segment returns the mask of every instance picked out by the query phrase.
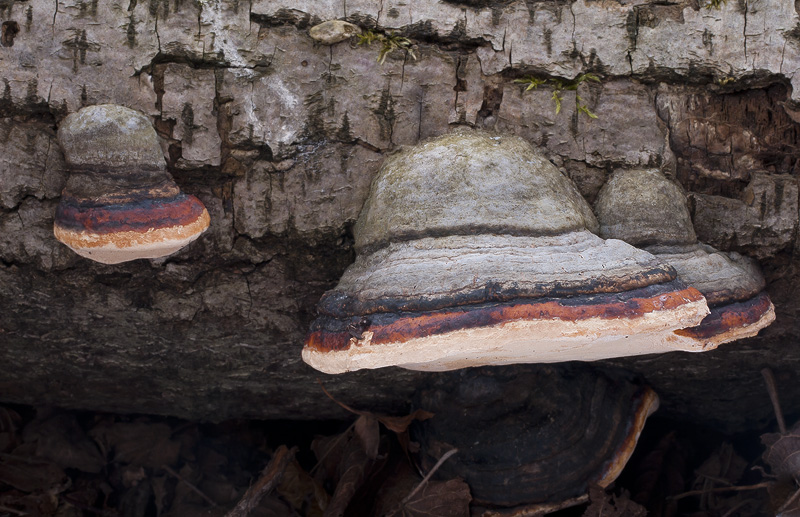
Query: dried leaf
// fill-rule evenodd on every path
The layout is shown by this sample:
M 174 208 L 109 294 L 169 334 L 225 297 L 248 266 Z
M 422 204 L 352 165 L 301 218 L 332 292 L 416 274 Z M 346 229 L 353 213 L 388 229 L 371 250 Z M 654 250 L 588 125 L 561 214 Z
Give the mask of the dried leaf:
M 723 442 L 704 462 L 695 472 L 698 479 L 695 483 L 696 488 L 703 484 L 705 480 L 722 480 L 732 485 L 739 481 L 747 468 L 747 462 L 735 452 L 731 443 L 727 442 Z
M 627 493 L 625 492 L 618 496 L 605 492 L 603 488 L 595 485 L 590 487 L 589 496 L 590 504 L 583 513 L 583 517 L 645 517 L 648 511 L 642 506 L 632 501 Z
M 169 491 L 167 487 L 168 477 L 163 475 L 161 476 L 155 476 L 151 478 L 151 486 L 152 486 L 157 516 L 163 515 L 168 506 Z
M 413 412 L 412 414 L 400 417 L 376 414 L 366 411 L 357 410 L 335 399 L 324 387 L 320 381 L 320 385 L 324 393 L 333 401 L 347 411 L 360 416 L 365 416 L 372 417 L 376 419 L 390 430 L 398 434 L 406 431 L 411 423 L 415 420 L 424 421 L 434 416 L 434 414 L 420 409 Z
M 260 503 L 278 484 L 287 466 L 294 458 L 298 448 L 289 449 L 285 446 L 281 445 L 276 450 L 268 465 L 263 470 L 259 478 L 246 492 L 239 502 L 225 517 L 247 517 Z
M 79 517 L 79 513 L 70 510 L 69 505 L 60 505 L 59 497 L 55 494 L 48 492 L 43 493 L 30 493 L 21 499 L 20 503 L 25 506 L 27 510 L 26 515 L 34 515 L 38 517 L 46 516 L 69 517 Z
M 324 517 L 342 517 L 353 496 L 365 481 L 373 463 L 373 459 L 369 458 L 360 440 L 352 439 L 348 441 L 342 457 L 342 462 L 339 469 L 339 480 L 333 495 L 324 513 Z
M 718 487 L 733 486 L 741 479 L 748 465 L 746 461 L 734 451 L 733 446 L 728 442 L 724 442 L 716 448 L 695 472 L 696 478 L 692 486 L 694 491 L 703 492 L 699 496 L 699 507 L 704 510 L 710 510 L 721 515 L 730 509 L 741 503 L 752 495 L 745 492 L 718 492 L 710 490 Z
M 328 504 L 330 497 L 321 485 L 302 468 L 296 460 L 288 465 L 275 492 L 298 512 L 304 510 L 305 517 L 321 517 Z
M 371 415 L 362 415 L 356 420 L 354 427 L 355 434 L 360 440 L 366 454 L 369 459 L 373 460 L 377 457 L 380 440 L 380 431 L 378 425 L 378 420 Z
M 173 507 L 179 504 L 203 504 L 208 505 L 201 495 L 197 493 L 197 485 L 202 481 L 202 474 L 195 468 L 193 464 L 185 464 L 177 473 L 171 469 L 167 472 L 176 479 Z
M 787 480 L 775 482 L 769 489 L 770 499 L 774 508 L 774 512 L 777 517 L 800 517 L 800 489 L 797 488 L 796 484 Z
M 153 493 L 150 483 L 144 482 L 131 487 L 122 494 L 119 505 L 119 512 L 122 517 L 144 517 L 147 513 L 147 509 L 150 504 Z
M 47 491 L 61 487 L 66 488 L 68 479 L 63 470 L 55 464 L 46 461 L 14 456 L 9 454 L 1 454 L 0 459 L 0 483 L 4 483 L 24 492 Z
M 675 515 L 676 509 L 676 502 L 667 497 L 683 492 L 685 485 L 684 474 L 686 462 L 686 453 L 677 440 L 674 431 L 663 437 L 655 448 L 646 455 L 634 469 L 637 473 L 632 499 L 636 502 L 645 506 L 649 510 L 651 515 Z
M 176 463 L 179 455 L 181 445 L 179 441 L 171 440 L 172 430 L 168 425 L 161 423 L 133 422 L 121 422 L 119 423 L 104 423 L 97 426 L 90 431 L 90 435 L 96 440 L 103 450 L 112 452 L 113 461 L 144 466 L 145 467 L 156 468 L 162 465 L 172 465 Z
M 106 464 L 105 459 L 95 443 L 87 435 L 74 415 L 64 412 L 47 412 L 39 411 L 36 419 L 28 424 L 25 428 L 22 435 L 25 442 L 36 444 L 36 456 L 46 459 L 64 468 L 72 468 L 91 473 L 99 473 Z
M 787 434 L 775 433 L 768 433 L 761 436 L 761 441 L 765 445 L 766 449 L 763 455 L 763 459 L 770 467 L 771 473 L 780 478 L 795 478 L 800 477 L 800 424 L 797 424 L 785 433 Z
M 317 473 L 314 479 L 323 480 L 331 480 L 334 484 L 338 482 L 338 467 L 341 463 L 344 452 L 348 443 L 348 438 L 353 432 L 352 427 L 339 435 L 324 437 L 318 437 L 313 440 L 311 444 L 311 448 L 318 460 L 318 465 L 322 467 Z M 310 472 L 314 473 L 315 469 Z
M 96 485 L 95 480 L 88 480 L 79 478 L 75 480 L 73 485 L 68 492 L 61 494 L 61 500 L 79 510 L 86 510 L 92 508 L 97 500 L 101 492 Z M 83 516 L 83 513 L 78 514 Z
M 800 500 L 797 483 L 793 478 L 786 476 L 781 476 L 769 483 L 767 488 L 769 496 L 769 503 L 772 510 L 771 513 L 785 517 L 789 515 L 795 515 L 795 512 L 800 504 Z
M 232 481 L 217 473 L 216 475 L 204 477 L 198 489 L 206 495 L 210 499 L 218 504 L 223 506 L 233 504 L 240 500 L 242 493 Z
M 468 485 L 462 479 L 454 479 L 447 481 L 430 481 L 409 500 L 402 505 L 399 515 L 406 517 L 466 517 L 470 516 L 469 505 L 472 499 Z
M 314 440 L 312 448 L 326 471 L 328 479 L 333 478 L 336 483 L 335 491 L 324 514 L 326 517 L 343 515 L 353 496 L 364 483 L 375 463 L 380 445 L 380 435 L 379 422 L 394 432 L 399 434 L 401 443 L 407 443 L 408 439 L 405 434 L 411 422 L 417 419 L 423 420 L 434 416 L 426 411 L 418 410 L 410 415 L 399 417 L 379 415 L 366 411 L 357 410 L 335 399 L 320 383 L 323 392 L 338 405 L 359 417 L 350 429 L 340 436 Z
M 344 513 L 353 496 L 363 483 L 367 477 L 367 473 L 372 465 L 372 461 L 368 457 L 360 445 L 355 445 L 350 441 L 351 446 L 346 452 L 344 456 L 344 469 L 339 477 L 339 481 L 328 506 L 325 510 L 324 517 L 341 517 Z
M 423 421 L 432 418 L 435 414 L 424 410 L 419 409 L 408 415 L 399 417 L 380 415 L 376 415 L 378 421 L 384 425 L 388 429 L 399 434 L 407 431 L 412 422 L 415 420 Z

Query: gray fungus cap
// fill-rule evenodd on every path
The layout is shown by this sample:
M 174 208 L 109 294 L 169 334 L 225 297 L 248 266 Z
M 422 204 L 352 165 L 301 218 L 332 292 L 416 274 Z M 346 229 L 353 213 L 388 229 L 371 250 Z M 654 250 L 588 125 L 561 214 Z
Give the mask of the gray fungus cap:
M 373 182 L 369 197 L 354 228 L 356 251 L 373 250 L 395 242 L 427 237 L 496 233 L 521 236 L 549 236 L 587 229 L 596 233 L 597 221 L 589 206 L 572 183 L 550 162 L 520 137 L 460 130 L 407 148 L 387 158 L 378 178 Z
M 166 167 L 163 152 L 159 144 L 157 135 L 148 117 L 138 111 L 118 105 L 105 104 L 86 107 L 66 117 L 59 127 L 58 138 L 63 149 L 67 163 L 73 166 L 84 166 L 89 165 L 109 167 L 148 167 L 162 169 Z
M 697 240 L 689 211 L 687 198 L 681 187 L 669 179 L 656 169 L 636 169 L 634 170 L 619 170 L 614 173 L 598 194 L 595 209 L 600 225 L 599 235 L 604 238 L 616 238 L 638 247 L 657 243 L 662 244 L 695 244 Z
M 599 193 L 595 208 L 600 225 L 600 235 L 607 239 L 619 239 L 641 247 L 675 268 L 679 278 L 687 284 L 699 290 L 706 298 L 712 312 L 698 326 L 677 331 L 676 335 L 696 340 L 709 350 L 720 344 L 753 335 L 774 321 L 774 308 L 767 293 L 763 292 L 765 282 L 756 264 L 750 259 L 735 253 L 724 253 L 697 241 L 688 209 L 687 199 L 682 189 L 659 171 L 652 169 L 617 170 Z

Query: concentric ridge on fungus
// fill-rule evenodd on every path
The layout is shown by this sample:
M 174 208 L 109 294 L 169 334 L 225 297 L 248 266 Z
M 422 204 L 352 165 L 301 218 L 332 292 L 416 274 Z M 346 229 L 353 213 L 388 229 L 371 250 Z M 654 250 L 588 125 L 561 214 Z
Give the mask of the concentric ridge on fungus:
M 182 193 L 166 170 L 166 166 L 156 133 L 146 116 L 134 110 L 114 105 L 97 105 L 84 108 L 66 117 L 59 128 L 58 136 L 71 172 L 55 215 L 54 236 L 80 255 L 99 262 L 111 264 L 142 258 L 156 258 L 174 253 L 197 238 L 209 227 L 209 213 L 196 197 Z
M 687 198 L 680 186 L 671 181 L 657 169 L 616 171 L 599 193 L 595 208 L 600 224 L 600 237 L 621 239 L 633 245 L 640 246 L 675 268 L 679 278 L 686 284 L 698 289 L 707 299 L 711 312 L 698 326 L 675 331 L 675 335 L 689 343 L 693 342 L 711 350 L 723 343 L 755 335 L 775 320 L 774 307 L 764 290 L 765 282 L 756 264 L 750 259 L 735 253 L 724 253 L 697 241 L 689 212 Z
M 570 180 L 521 138 L 463 131 L 432 139 L 390 156 L 373 182 L 369 197 L 354 228 L 357 257 L 335 288 L 324 295 L 303 352 L 304 361 L 328 374 L 394 365 L 420 370 L 446 370 L 478 365 L 584 360 L 676 350 L 699 350 L 703 347 L 681 345 L 673 330 L 694 326 L 709 312 L 700 292 L 677 281 L 674 269 L 649 254 L 618 240 L 604 241 L 592 233 L 599 227 L 592 211 Z
M 565 507 L 564 503 L 584 501 L 591 485 L 608 486 L 617 478 L 632 454 L 647 418 L 657 409 L 659 401 L 655 392 L 625 372 L 596 370 L 583 363 L 573 363 L 519 367 L 469 369 L 434 377 L 414 396 L 414 406 L 435 412 L 435 418 L 413 423 L 410 429 L 411 438 L 420 446 L 412 456 L 421 472 L 427 474 L 445 452 L 456 448 L 460 452 L 439 467 L 435 475 L 441 479 L 463 478 L 468 484 L 475 504 L 492 507 L 516 507 L 523 504 L 530 515 L 539 509 Z

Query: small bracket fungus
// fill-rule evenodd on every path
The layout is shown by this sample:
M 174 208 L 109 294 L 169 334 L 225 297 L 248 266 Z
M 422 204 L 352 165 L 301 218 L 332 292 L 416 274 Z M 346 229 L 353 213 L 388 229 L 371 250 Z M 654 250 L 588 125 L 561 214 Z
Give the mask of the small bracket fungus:
M 754 261 L 735 253 L 723 253 L 697 241 L 689 212 L 687 199 L 682 189 L 657 170 L 645 170 L 622 170 L 615 172 L 600 191 L 595 207 L 600 224 L 600 237 L 618 239 L 643 248 L 675 268 L 679 278 L 687 284 L 696 288 L 706 297 L 711 312 L 698 326 L 675 331 L 676 338 L 710 350 L 723 343 L 755 335 L 775 320 L 774 308 L 767 294 L 763 291 L 765 283 Z
M 423 422 L 414 422 L 410 428 L 411 438 L 420 445 L 414 458 L 422 474 L 429 472 L 441 455 L 455 448 L 459 451 L 444 463 L 435 474 L 442 479 L 463 478 L 469 485 L 474 505 L 496 507 L 526 506 L 520 515 L 539 515 L 585 501 L 590 485 L 608 486 L 617 478 L 633 452 L 647 417 L 657 409 L 659 402 L 654 390 L 637 382 L 627 373 L 615 370 L 604 373 L 580 363 L 524 367 L 468 369 L 434 378 L 431 385 L 419 391 L 415 397 L 415 406 L 433 412 L 435 416 Z
M 143 258 L 163 257 L 177 251 L 196 239 L 208 228 L 210 220 L 207 210 L 196 197 L 182 193 L 169 174 L 156 133 L 148 118 L 140 112 L 116 105 L 97 105 L 84 108 L 65 118 L 59 128 L 58 137 L 71 173 L 56 211 L 54 229 L 55 237 L 81 256 L 103 263 L 112 264 Z
M 604 241 L 588 230 L 597 230 L 597 220 L 571 181 L 521 138 L 463 131 L 430 140 L 388 157 L 372 185 L 369 197 L 354 228 L 357 257 L 334 289 L 323 295 L 302 355 L 307 364 L 329 374 L 394 365 L 417 370 L 448 370 L 479 365 L 589 360 L 683 349 L 670 340 L 674 330 L 697 325 L 709 312 L 702 294 L 676 280 L 675 270 L 651 255 L 618 240 Z

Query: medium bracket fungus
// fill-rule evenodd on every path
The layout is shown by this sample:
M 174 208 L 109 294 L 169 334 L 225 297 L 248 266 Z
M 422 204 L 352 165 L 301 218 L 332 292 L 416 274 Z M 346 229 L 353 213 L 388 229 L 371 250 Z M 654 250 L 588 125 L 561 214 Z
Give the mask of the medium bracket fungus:
M 582 362 L 567 364 L 468 369 L 434 377 L 428 386 L 418 391 L 414 401 L 415 406 L 433 412 L 434 416 L 426 421 L 413 423 L 410 429 L 411 438 L 420 445 L 413 458 L 422 474 L 428 473 L 442 455 L 455 448 L 458 452 L 442 464 L 436 475 L 442 479 L 461 477 L 467 482 L 475 505 L 495 507 L 528 506 L 520 515 L 542 515 L 544 510 L 552 511 L 585 501 L 590 485 L 608 486 L 617 478 L 633 452 L 646 420 L 658 407 L 659 401 L 654 391 L 626 372 L 616 370 L 600 371 Z
M 210 220 L 207 210 L 196 197 L 182 193 L 168 172 L 155 130 L 146 116 L 132 109 L 110 104 L 90 106 L 66 117 L 59 128 L 58 137 L 71 173 L 56 211 L 54 229 L 55 237 L 81 256 L 106 264 L 114 264 L 141 258 L 158 258 L 174 253 L 196 239 L 208 228 Z
M 712 349 L 723 343 L 755 335 L 775 320 L 774 307 L 764 290 L 765 282 L 756 265 L 752 260 L 737 253 L 723 253 L 710 246 L 698 242 L 690 216 L 687 199 L 682 189 L 657 170 L 617 170 L 600 191 L 595 207 L 600 226 L 600 237 L 620 239 L 648 251 L 675 268 L 679 277 L 688 285 L 695 287 L 706 297 L 711 313 L 697 326 L 676 331 L 675 335 L 688 343 L 696 343 L 706 349 Z
M 682 349 L 677 339 L 670 340 L 675 330 L 697 325 L 709 312 L 702 294 L 676 280 L 675 270 L 649 254 L 618 240 L 604 241 L 588 230 L 597 230 L 597 219 L 570 180 L 521 138 L 460 130 L 416 145 L 388 157 L 374 181 L 354 230 L 357 260 L 346 270 L 338 285 L 322 297 L 302 357 L 312 366 L 328 374 L 394 365 L 416 370 L 448 370 L 479 365 L 590 360 Z

